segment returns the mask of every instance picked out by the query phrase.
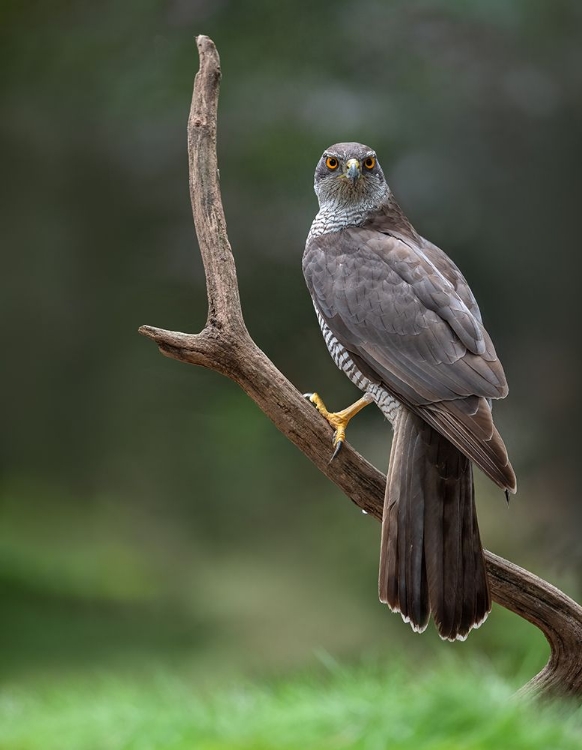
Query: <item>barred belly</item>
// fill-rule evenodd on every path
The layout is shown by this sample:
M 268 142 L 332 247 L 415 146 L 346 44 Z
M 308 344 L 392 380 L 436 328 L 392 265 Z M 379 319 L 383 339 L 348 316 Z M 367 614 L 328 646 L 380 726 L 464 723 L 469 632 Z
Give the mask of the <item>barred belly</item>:
M 371 395 L 374 401 L 388 420 L 393 424 L 398 412 L 402 407 L 400 403 L 387 391 L 379 384 L 372 381 L 359 370 L 348 352 L 338 341 L 317 309 L 315 308 L 319 324 L 326 344 L 332 358 L 338 368 L 345 373 L 350 380 L 362 391 Z

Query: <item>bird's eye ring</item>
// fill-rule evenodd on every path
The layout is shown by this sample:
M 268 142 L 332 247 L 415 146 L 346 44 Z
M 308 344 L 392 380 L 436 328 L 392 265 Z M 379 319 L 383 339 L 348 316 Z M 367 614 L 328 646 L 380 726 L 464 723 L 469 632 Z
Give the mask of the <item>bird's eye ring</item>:
M 370 156 L 364 160 L 364 164 L 365 168 L 370 170 L 374 168 L 376 164 L 376 160 L 374 157 Z
M 339 166 L 339 162 L 337 158 L 329 156 L 330 157 L 327 157 L 325 162 L 328 169 L 332 170 L 336 170 Z

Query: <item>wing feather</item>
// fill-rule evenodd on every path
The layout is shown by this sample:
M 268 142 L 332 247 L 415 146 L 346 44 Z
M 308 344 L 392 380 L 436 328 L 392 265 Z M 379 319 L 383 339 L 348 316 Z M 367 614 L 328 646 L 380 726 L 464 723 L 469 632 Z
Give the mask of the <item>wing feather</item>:
M 492 342 L 482 323 L 477 303 L 461 273 L 442 251 L 419 238 L 403 238 L 371 228 L 354 227 L 308 239 L 303 262 L 304 274 L 316 308 L 338 340 L 351 354 L 368 377 L 381 384 L 445 435 L 501 486 L 515 489 L 515 479 L 502 441 L 493 424 L 487 399 L 503 398 L 507 393 L 506 379 Z

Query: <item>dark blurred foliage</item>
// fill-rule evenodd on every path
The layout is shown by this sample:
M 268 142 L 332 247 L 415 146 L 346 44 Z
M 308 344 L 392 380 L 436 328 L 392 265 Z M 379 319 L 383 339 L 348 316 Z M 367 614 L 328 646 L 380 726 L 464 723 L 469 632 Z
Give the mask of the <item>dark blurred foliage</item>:
M 507 373 L 512 393 L 495 411 L 519 477 L 520 492 L 508 509 L 501 494 L 483 478 L 478 481 L 479 511 L 486 546 L 556 581 L 576 597 L 582 589 L 579 406 L 580 203 L 582 196 L 582 6 L 578 0 L 321 1 L 158 0 L 117 2 L 3 0 L 0 11 L 2 214 L 2 483 L 0 499 L 0 663 L 5 674 L 118 658 L 189 658 L 204 673 L 240 666 L 262 669 L 309 662 L 319 648 L 348 657 L 369 649 L 384 653 L 403 646 L 424 655 L 441 647 L 434 636 L 417 637 L 375 601 L 378 524 L 364 517 L 285 440 L 241 391 L 218 375 L 166 360 L 136 330 L 141 323 L 196 333 L 204 325 L 206 306 L 204 276 L 196 245 L 188 197 L 185 128 L 197 58 L 194 35 L 208 33 L 218 45 L 224 74 L 219 113 L 219 154 L 224 202 L 248 327 L 260 346 L 302 391 L 317 389 L 332 407 L 341 408 L 358 394 L 328 358 L 300 272 L 301 250 L 317 205 L 312 190 L 312 172 L 323 148 L 339 140 L 360 140 L 376 148 L 395 194 L 418 230 L 445 249 L 463 269 L 477 296 Z M 496 658 L 522 658 L 541 641 L 516 619 L 498 612 L 468 643 Z M 350 427 L 351 442 L 384 469 L 391 433 L 379 414 L 370 408 Z

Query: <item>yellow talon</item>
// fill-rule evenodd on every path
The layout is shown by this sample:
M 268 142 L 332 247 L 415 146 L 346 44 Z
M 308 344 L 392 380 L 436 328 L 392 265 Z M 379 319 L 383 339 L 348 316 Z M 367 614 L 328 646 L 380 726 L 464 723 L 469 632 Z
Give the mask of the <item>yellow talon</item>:
M 345 440 L 346 434 L 346 429 L 349 422 L 353 417 L 373 400 L 369 394 L 366 394 L 356 402 L 342 411 L 336 412 L 329 412 L 319 395 L 316 392 L 311 394 L 305 394 L 315 406 L 319 412 L 334 429 L 334 434 L 332 443 L 334 447 L 334 452 L 331 459 L 332 460 L 338 455 Z

